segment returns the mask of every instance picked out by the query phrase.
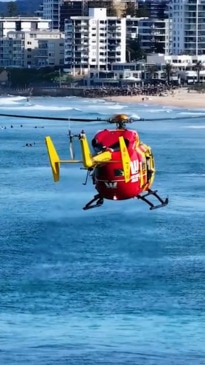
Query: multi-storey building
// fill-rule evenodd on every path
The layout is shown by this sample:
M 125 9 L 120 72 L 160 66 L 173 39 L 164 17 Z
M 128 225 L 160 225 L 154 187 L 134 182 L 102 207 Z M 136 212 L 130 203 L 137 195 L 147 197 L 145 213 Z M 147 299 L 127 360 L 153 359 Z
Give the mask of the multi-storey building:
M 196 55 L 205 54 L 205 21 L 204 23 L 205 15 L 205 0 L 170 0 L 169 9 L 169 17 L 172 21 L 172 40 L 170 52 L 172 54 L 185 54 Z
M 8 32 L 7 37 L 0 38 L 0 67 L 12 67 L 35 68 L 43 67 L 48 66 L 63 66 L 64 60 L 64 34 L 57 31 L 52 31 L 46 30 L 44 31 L 12 31 Z
M 126 18 L 126 38 L 134 40 L 134 39 L 138 39 L 139 29 L 139 21 L 141 18 L 135 18 L 128 16 Z M 147 18 L 142 18 L 144 19 L 149 19 Z
M 199 82 L 205 83 L 205 55 L 172 55 L 156 54 L 146 56 L 148 64 L 160 65 L 166 69 L 166 65 L 170 63 L 171 69 L 170 67 L 171 75 L 175 77 L 177 74 L 183 83 L 184 82 L 188 84 L 193 83 Z M 200 65 L 200 69 L 198 69 L 198 65 Z
M 107 17 L 106 8 L 94 8 L 89 10 L 89 16 L 73 17 L 65 21 L 65 65 L 66 69 L 74 74 L 80 74 L 87 73 L 90 69 L 107 70 L 113 62 L 125 62 L 126 54 L 126 18 L 111 17 Z
M 63 31 L 64 31 L 65 18 L 66 19 L 68 19 L 73 16 L 82 16 L 87 15 L 87 5 L 85 1 L 83 0 L 64 0 L 60 7 L 60 30 Z
M 168 17 L 167 13 L 169 0 L 138 0 L 138 5 L 139 13 L 143 14 L 140 16 L 149 16 L 149 18 L 156 19 L 165 19 Z
M 158 19 L 148 19 L 144 18 L 146 19 L 139 19 L 138 24 L 139 29 L 138 30 L 139 38 L 139 42 L 142 49 L 149 53 L 149 52 L 160 53 L 165 53 L 165 54 L 169 53 L 170 41 L 170 32 L 169 34 L 170 27 L 170 23 L 169 19 L 160 20 Z
M 43 18 L 47 19 L 51 19 L 51 29 L 59 29 L 60 27 L 60 7 L 63 2 L 63 0 L 43 0 L 43 8 L 42 12 L 43 14 Z
M 38 17 L 1 17 L 0 20 L 0 38 L 2 37 L 6 37 L 9 31 L 19 31 L 42 30 L 46 30 L 50 28 L 50 20 L 48 20 Z

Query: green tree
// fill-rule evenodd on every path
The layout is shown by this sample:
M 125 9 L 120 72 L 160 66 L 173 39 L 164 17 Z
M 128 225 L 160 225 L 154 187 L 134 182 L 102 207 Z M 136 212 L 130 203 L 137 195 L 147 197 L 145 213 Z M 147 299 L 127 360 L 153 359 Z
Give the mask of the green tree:
M 7 3 L 7 16 L 9 17 L 13 17 L 18 15 L 18 7 L 16 3 L 17 2 L 11 1 Z
M 129 1 L 126 5 L 126 6 L 123 12 L 122 17 L 125 17 L 129 15 L 132 17 L 136 17 L 137 16 L 137 12 L 136 3 L 130 2 Z
M 203 68 L 202 62 L 201 61 L 197 61 L 196 66 L 195 64 L 194 69 L 197 73 L 197 83 L 200 83 L 200 73 Z
M 170 83 L 170 78 L 172 70 L 172 64 L 168 63 L 166 63 L 165 68 L 166 76 L 168 84 Z

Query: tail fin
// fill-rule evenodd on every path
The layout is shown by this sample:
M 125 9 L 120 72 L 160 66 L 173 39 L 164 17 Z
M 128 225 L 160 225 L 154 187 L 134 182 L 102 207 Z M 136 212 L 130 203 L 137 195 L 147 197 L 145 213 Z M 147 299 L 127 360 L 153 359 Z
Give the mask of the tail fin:
M 93 160 L 92 157 L 90 149 L 87 138 L 85 134 L 81 132 L 80 136 L 79 137 L 81 145 L 81 148 L 83 160 L 83 164 L 85 168 L 90 168 L 94 166 L 95 165 Z
M 60 159 L 53 143 L 51 138 L 48 135 L 45 139 L 46 144 L 47 148 L 47 150 L 49 157 L 51 167 L 53 175 L 54 180 L 55 182 L 59 181 L 60 173 Z
M 123 137 L 121 136 L 120 135 L 119 140 L 120 147 L 122 162 L 124 174 L 124 178 L 126 183 L 130 181 L 130 159 L 128 151 Z

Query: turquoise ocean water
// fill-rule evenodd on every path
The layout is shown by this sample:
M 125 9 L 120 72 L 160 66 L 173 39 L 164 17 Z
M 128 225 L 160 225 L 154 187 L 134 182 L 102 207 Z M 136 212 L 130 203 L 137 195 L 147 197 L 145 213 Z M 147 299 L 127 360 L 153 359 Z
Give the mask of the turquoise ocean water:
M 98 129 L 110 127 L 102 123 L 85 124 L 50 121 L 4 118 L 0 119 L 0 132 L 0 282 L 0 365 L 82 365 L 108 364 L 125 365 L 198 365 L 205 364 L 205 204 L 205 119 L 187 119 L 194 114 L 203 114 L 203 110 L 188 110 L 139 104 L 120 104 L 108 101 L 73 98 L 32 98 L 28 103 L 24 97 L 0 97 L 0 113 L 8 113 L 45 116 L 80 117 L 109 117 L 118 112 L 128 113 L 132 117 L 150 118 L 177 117 L 172 121 L 138 122 L 131 126 L 139 131 L 141 139 L 152 146 L 156 161 L 157 172 L 154 186 L 163 197 L 169 196 L 170 203 L 167 207 L 151 212 L 145 204 L 135 199 L 121 202 L 106 201 L 102 207 L 88 211 L 81 210 L 95 193 L 92 183 L 84 187 L 85 171 L 80 169 L 79 165 L 62 167 L 61 180 L 58 184 L 53 184 L 44 142 L 44 136 L 51 135 L 62 158 L 68 158 L 68 143 L 67 134 L 70 127 L 74 133 L 78 133 L 84 128 L 90 140 Z M 35 146 L 27 148 L 25 144 L 34 142 Z M 79 147 L 77 141 L 76 153 L 79 157 Z

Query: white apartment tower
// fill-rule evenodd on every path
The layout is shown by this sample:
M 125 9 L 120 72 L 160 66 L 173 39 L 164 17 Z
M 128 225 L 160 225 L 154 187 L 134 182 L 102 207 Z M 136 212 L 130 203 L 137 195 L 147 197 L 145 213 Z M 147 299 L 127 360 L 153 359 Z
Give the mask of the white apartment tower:
M 126 18 L 111 17 L 107 17 L 106 8 L 93 8 L 89 10 L 89 16 L 76 16 L 66 20 L 65 23 L 65 62 L 64 62 L 66 69 L 75 74 L 85 74 L 92 69 L 99 70 L 109 70 L 111 63 L 118 62 L 125 62 L 126 58 Z
M 172 36 L 172 43 L 170 49 L 170 54 L 183 54 L 198 55 L 205 54 L 205 21 L 204 23 L 205 15 L 205 0 L 170 0 L 169 7 L 169 17 L 172 21 L 172 27 L 170 31 Z

